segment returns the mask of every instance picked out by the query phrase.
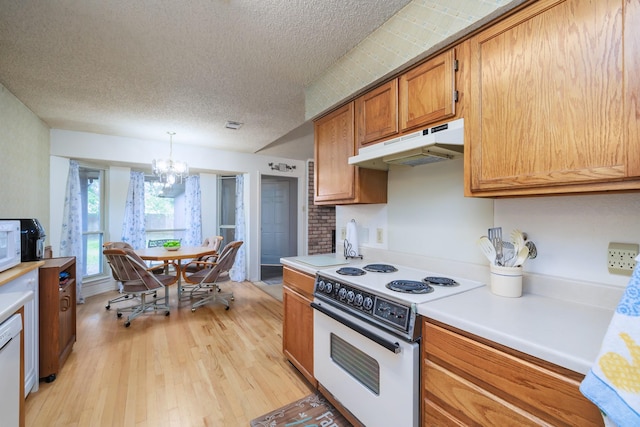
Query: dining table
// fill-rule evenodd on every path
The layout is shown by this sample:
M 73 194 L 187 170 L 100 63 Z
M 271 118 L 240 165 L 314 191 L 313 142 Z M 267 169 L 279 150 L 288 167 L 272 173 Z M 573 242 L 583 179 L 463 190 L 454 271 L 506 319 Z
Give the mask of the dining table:
M 165 262 L 174 261 L 177 267 L 176 275 L 177 273 L 178 300 L 179 302 L 182 295 L 182 283 L 181 279 L 182 275 L 182 261 L 194 259 L 206 256 L 217 255 L 217 250 L 204 246 L 181 246 L 177 248 L 154 247 L 135 250 L 136 254 L 142 259 L 146 261 L 160 261 Z

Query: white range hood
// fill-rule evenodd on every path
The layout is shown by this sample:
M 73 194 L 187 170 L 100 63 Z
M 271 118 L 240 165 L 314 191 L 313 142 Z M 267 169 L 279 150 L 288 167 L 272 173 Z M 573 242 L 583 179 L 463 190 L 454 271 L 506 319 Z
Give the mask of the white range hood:
M 464 139 L 464 119 L 460 119 L 405 135 L 366 147 L 360 148 L 357 155 L 348 159 L 349 164 L 371 169 L 387 170 L 389 164 L 400 164 L 413 166 L 459 158 L 463 157 Z

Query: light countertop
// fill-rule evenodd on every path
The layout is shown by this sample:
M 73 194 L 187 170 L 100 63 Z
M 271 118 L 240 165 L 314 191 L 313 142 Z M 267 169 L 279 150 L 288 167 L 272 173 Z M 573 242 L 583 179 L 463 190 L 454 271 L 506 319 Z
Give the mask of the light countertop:
M 12 268 L 0 273 L 0 286 L 1 286 L 35 269 L 36 269 L 45 264 L 45 261 L 34 261 L 30 262 L 23 262 Z
M 594 284 L 573 283 L 533 275 L 524 278 L 527 285 L 522 296 L 518 298 L 503 297 L 492 294 L 488 285 L 445 298 L 418 305 L 418 314 L 422 315 L 576 372 L 586 374 L 595 360 L 623 289 L 612 289 Z M 328 265 L 315 266 L 308 263 L 308 257 L 291 257 L 280 259 L 283 264 L 312 275 Z M 318 260 L 326 261 L 328 257 L 334 257 L 338 266 L 345 261 L 343 256 L 334 254 L 317 256 Z
M 24 291 L 22 292 L 18 292 L 0 293 L 0 323 L 4 322 L 4 321 L 10 317 L 21 307 L 34 298 L 34 292 L 30 291 Z
M 10 291 L 8 292 L 0 291 L 0 323 L 6 320 L 25 304 L 35 298 L 34 291 Z M 20 277 L 38 268 L 45 263 L 43 261 L 36 261 L 32 262 L 23 262 L 14 267 L 0 273 L 0 286 L 7 284 Z M 10 289 L 8 287 L 4 289 Z
M 527 293 L 518 298 L 503 297 L 492 294 L 487 286 L 420 305 L 418 309 L 419 314 L 555 364 L 585 375 L 597 357 L 602 341 L 614 312 L 613 310 Z
M 296 269 L 311 275 L 315 275 L 317 271 L 333 266 L 346 265 L 355 262 L 360 262 L 363 260 L 357 259 L 345 259 L 344 255 L 333 253 L 328 254 L 323 254 L 313 255 L 282 258 L 280 260 L 282 264 Z

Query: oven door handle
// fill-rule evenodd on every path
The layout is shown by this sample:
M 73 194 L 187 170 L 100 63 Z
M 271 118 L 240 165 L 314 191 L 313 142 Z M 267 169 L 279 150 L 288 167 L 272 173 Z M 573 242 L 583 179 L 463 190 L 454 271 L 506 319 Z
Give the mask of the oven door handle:
M 337 314 L 314 302 L 309 303 L 313 309 L 315 309 L 349 328 L 359 333 L 369 339 L 377 343 L 388 350 L 396 354 L 400 353 L 400 345 L 396 342 L 391 342 L 377 335 L 347 319 Z

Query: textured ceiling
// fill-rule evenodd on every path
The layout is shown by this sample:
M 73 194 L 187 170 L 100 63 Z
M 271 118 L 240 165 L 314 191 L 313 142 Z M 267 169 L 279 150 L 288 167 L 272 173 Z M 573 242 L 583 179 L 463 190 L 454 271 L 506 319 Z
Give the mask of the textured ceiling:
M 304 87 L 409 2 L 405 0 L 198 0 L 181 1 L 161 0 L 0 0 L 0 82 L 52 128 L 156 140 L 168 139 L 166 131 L 175 131 L 175 144 L 194 144 L 241 152 L 256 152 L 304 124 Z M 236 131 L 223 128 L 227 120 L 243 122 L 245 126 Z

